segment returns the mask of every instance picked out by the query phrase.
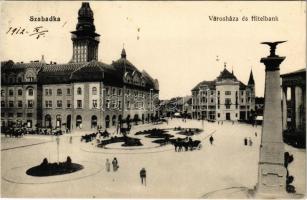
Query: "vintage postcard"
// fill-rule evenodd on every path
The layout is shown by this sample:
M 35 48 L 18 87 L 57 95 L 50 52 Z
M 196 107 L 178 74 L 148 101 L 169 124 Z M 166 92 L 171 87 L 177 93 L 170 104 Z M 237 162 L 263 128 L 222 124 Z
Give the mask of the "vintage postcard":
M 205 198 L 209 199 L 282 198 L 305 198 L 306 189 L 306 1 L 45 1 L 1 1 L 0 6 L 1 114 L 1 198 Z

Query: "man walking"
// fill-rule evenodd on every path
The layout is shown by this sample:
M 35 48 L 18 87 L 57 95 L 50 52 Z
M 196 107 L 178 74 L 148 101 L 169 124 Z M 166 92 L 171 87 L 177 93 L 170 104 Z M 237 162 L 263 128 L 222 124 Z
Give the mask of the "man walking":
M 142 168 L 140 171 L 141 184 L 143 185 L 143 183 L 146 187 L 146 172 L 145 168 Z
M 113 168 L 113 172 L 117 171 L 119 167 L 118 164 L 117 158 L 115 157 L 112 162 Z
M 211 135 L 209 139 L 210 141 L 211 146 L 212 145 L 214 140 L 213 136 Z

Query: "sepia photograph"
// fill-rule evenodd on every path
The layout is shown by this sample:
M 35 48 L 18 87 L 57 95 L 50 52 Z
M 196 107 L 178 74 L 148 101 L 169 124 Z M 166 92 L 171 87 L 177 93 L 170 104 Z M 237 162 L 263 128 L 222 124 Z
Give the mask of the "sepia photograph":
M 1 198 L 71 198 L 128 199 L 132 198 L 213 199 L 303 199 L 306 193 L 306 1 L 1 1 L 0 6 L 1 115 Z

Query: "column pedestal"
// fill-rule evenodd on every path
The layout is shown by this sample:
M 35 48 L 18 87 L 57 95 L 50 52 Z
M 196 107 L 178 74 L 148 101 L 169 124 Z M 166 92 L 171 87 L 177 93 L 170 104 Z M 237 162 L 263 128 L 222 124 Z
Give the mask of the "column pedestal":
M 286 196 L 286 169 L 284 166 L 284 145 L 282 135 L 282 119 L 280 89 L 280 78 L 279 65 L 286 57 L 270 56 L 260 60 L 266 66 L 265 89 L 265 104 L 261 143 L 260 148 L 260 155 L 258 173 L 258 182 L 256 187 L 255 196 L 259 198 L 261 197 L 266 198 L 276 198 Z

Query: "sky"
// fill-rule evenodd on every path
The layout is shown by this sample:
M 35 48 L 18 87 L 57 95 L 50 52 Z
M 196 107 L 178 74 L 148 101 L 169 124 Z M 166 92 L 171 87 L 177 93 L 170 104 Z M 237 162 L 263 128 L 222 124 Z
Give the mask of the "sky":
M 277 48 L 277 55 L 286 56 L 285 61 L 280 66 L 282 74 L 306 67 L 306 2 L 302 1 L 290 2 L 251 1 L 247 2 L 221 1 L 172 2 L 144 1 L 139 2 L 127 1 L 93 1 L 90 5 L 94 13 L 94 23 L 96 27 L 96 32 L 101 35 L 99 47 L 98 60 L 109 64 L 114 60 L 119 59 L 124 44 L 128 58 L 138 69 L 147 71 L 151 76 L 159 80 L 160 92 L 160 99 L 168 99 L 172 97 L 190 95 L 192 87 L 204 80 L 214 80 L 224 68 L 224 61 L 229 71 L 233 69 L 234 73 L 239 80 L 247 84 L 251 68 L 255 77 L 256 96 L 263 96 L 265 75 L 264 66 L 259 60 L 269 54 L 269 48 L 265 45 L 259 44 L 264 41 L 271 41 L 288 40 Z M 70 31 L 75 30 L 78 11 L 82 2 L 54 1 L 41 2 L 29 1 L 16 2 L 1 2 L 0 35 L 0 61 L 11 59 L 15 62 L 29 62 L 33 60 L 40 60 L 43 54 L 47 62 L 67 63 L 72 58 L 72 45 Z M 30 16 L 60 17 L 61 22 L 34 22 L 29 20 Z M 215 21 L 210 21 L 209 16 L 216 16 L 220 17 L 229 16 L 238 17 L 239 21 L 235 22 Z M 39 39 L 28 35 L 38 26 L 43 26 L 42 30 L 49 30 Z M 278 17 L 278 21 L 251 21 L 251 16 L 257 16 Z M 12 29 L 21 27 L 25 28 L 29 34 L 12 34 Z M 242 21 L 243 16 L 248 17 L 249 21 Z

